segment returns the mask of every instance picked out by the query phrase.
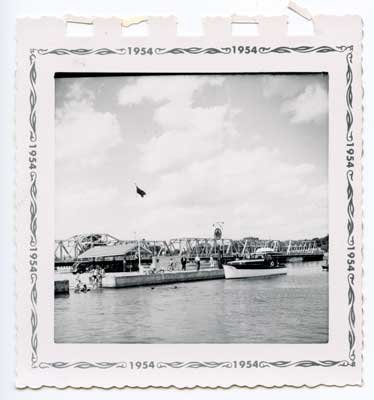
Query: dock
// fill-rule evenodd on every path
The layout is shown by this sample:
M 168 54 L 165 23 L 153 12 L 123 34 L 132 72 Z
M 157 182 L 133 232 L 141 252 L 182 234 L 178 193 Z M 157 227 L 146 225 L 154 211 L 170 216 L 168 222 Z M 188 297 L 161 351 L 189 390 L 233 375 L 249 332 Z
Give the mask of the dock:
M 104 276 L 102 280 L 102 288 L 122 288 L 142 286 L 148 286 L 179 283 L 197 281 L 220 279 L 224 279 L 224 269 L 205 269 L 198 271 L 186 271 L 168 272 L 143 275 L 145 274 L 130 273 L 111 273 Z
M 54 295 L 65 295 L 69 294 L 69 280 L 55 280 L 54 283 Z

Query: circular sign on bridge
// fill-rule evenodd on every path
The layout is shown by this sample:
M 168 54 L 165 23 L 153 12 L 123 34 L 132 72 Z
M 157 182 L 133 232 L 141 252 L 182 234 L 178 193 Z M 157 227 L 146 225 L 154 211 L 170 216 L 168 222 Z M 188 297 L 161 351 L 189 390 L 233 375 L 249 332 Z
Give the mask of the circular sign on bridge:
M 222 238 L 222 230 L 218 227 L 216 227 L 214 231 L 214 237 L 217 241 L 218 240 Z

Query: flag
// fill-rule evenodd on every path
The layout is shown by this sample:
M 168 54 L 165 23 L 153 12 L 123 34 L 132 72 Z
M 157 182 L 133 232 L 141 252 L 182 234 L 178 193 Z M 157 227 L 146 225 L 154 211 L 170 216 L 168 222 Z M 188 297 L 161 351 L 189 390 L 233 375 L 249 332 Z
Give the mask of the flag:
M 146 194 L 146 192 L 145 191 L 141 189 L 136 185 L 136 190 L 137 194 L 138 194 L 143 198 Z

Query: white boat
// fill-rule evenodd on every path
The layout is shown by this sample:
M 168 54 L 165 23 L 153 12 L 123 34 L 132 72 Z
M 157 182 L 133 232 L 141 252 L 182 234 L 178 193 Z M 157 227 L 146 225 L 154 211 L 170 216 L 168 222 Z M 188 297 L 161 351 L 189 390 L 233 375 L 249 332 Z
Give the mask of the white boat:
M 270 276 L 283 275 L 287 273 L 287 269 L 285 265 L 278 263 L 280 262 L 269 253 L 255 253 L 250 255 L 250 258 L 241 260 L 232 261 L 227 263 L 223 265 L 225 277 L 226 279 L 247 278 L 266 277 Z

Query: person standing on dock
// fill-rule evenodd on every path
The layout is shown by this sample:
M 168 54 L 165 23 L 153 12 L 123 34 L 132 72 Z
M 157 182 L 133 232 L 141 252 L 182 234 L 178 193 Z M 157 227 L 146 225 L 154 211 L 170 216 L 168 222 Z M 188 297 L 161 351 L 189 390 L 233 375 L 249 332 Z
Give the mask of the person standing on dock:
M 155 273 L 159 273 L 160 271 L 160 261 L 158 257 L 155 259 L 154 270 L 155 268 Z
M 213 268 L 211 269 L 215 268 L 215 262 L 212 255 L 211 257 L 210 255 L 210 261 L 209 259 L 210 264 L 210 268 Z
M 181 258 L 181 259 L 182 271 L 186 271 L 187 258 L 186 258 L 184 254 Z
M 172 257 L 169 261 L 169 271 L 174 271 L 174 261 Z
M 76 291 L 80 291 L 82 282 L 81 279 L 79 272 L 78 272 L 75 279 L 75 289 Z
M 222 252 L 220 249 L 218 252 L 218 257 L 217 261 L 218 267 L 219 269 L 223 269 L 223 257 Z
M 195 262 L 197 266 L 197 271 L 201 270 L 200 269 L 200 257 L 197 255 L 195 258 Z

